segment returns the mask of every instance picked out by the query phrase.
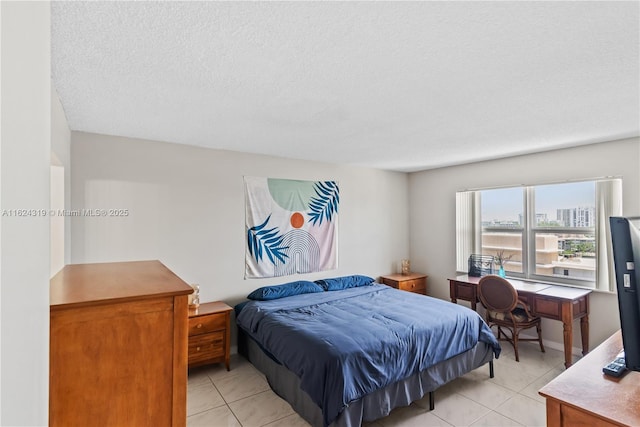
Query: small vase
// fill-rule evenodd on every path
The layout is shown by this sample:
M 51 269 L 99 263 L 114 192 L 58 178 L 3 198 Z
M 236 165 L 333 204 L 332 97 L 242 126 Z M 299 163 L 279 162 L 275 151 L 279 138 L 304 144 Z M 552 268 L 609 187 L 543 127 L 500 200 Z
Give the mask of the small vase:
M 500 266 L 499 268 L 498 275 L 503 278 L 507 277 L 506 276 L 505 270 L 503 266 Z

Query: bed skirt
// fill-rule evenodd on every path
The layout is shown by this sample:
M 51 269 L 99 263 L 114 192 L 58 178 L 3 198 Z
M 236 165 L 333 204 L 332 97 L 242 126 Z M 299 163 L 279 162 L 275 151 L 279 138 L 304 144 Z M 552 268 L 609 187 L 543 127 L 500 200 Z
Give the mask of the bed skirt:
M 359 427 L 364 422 L 369 422 L 387 416 L 394 408 L 406 406 L 447 383 L 493 360 L 493 349 L 481 341 L 476 346 L 466 352 L 453 357 L 402 380 L 396 382 L 352 402 L 348 406 L 331 425 L 331 427 Z M 300 380 L 294 373 L 275 361 L 262 350 L 262 349 L 239 328 L 238 347 L 240 354 L 244 356 L 259 370 L 265 375 L 272 390 L 288 402 L 297 413 L 314 427 L 323 427 L 323 418 L 321 410 L 311 399 L 308 394 L 300 389 Z

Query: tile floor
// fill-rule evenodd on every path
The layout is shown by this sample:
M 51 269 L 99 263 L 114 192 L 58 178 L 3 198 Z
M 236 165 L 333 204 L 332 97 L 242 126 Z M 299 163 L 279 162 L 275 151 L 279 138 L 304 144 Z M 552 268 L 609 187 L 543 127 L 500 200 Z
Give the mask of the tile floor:
M 520 363 L 515 361 L 513 350 L 508 343 L 502 343 L 503 351 L 501 357 L 495 361 L 495 377 L 490 380 L 488 364 L 441 387 L 435 394 L 435 410 L 428 411 L 428 397 L 402 408 L 397 408 L 388 416 L 368 424 L 367 427 L 418 426 L 545 426 L 545 408 L 544 399 L 536 393 L 541 387 L 563 371 L 563 353 L 548 348 L 545 353 L 541 353 L 535 343 L 519 343 Z M 188 410 L 187 426 L 225 427 L 237 426 L 248 427 L 269 426 L 288 427 L 309 426 L 288 404 L 271 390 L 264 376 L 245 359 L 235 354 L 231 362 L 231 371 L 227 372 L 223 365 L 215 365 L 190 370 L 188 381 Z

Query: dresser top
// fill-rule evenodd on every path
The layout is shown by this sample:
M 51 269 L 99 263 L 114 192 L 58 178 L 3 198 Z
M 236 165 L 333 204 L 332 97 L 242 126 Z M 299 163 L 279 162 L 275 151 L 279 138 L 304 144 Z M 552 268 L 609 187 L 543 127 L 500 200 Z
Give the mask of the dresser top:
M 640 425 L 640 408 L 637 403 L 640 390 L 640 372 L 631 371 L 618 378 L 610 377 L 603 374 L 602 368 L 614 359 L 623 348 L 620 330 L 603 343 L 542 388 L 538 393 L 543 396 L 582 410 L 608 421 L 622 425 Z
M 67 265 L 50 280 L 50 309 L 54 310 L 74 306 L 92 305 L 121 300 L 133 300 L 166 296 L 187 295 L 194 291 L 191 287 L 160 262 L 161 261 L 145 261 L 81 264 Z

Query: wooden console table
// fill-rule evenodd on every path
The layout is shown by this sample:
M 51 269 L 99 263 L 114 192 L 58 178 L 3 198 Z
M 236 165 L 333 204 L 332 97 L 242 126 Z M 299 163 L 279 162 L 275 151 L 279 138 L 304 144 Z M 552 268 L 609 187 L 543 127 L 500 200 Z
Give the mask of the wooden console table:
M 589 350 L 589 324 L 588 320 L 589 306 L 589 296 L 591 290 L 516 280 L 508 279 L 517 291 L 519 298 L 529 305 L 532 314 L 541 317 L 561 321 L 563 325 L 565 368 L 572 365 L 573 321 L 580 318 L 580 324 L 582 344 L 582 354 L 586 355 Z M 476 305 L 479 300 L 477 287 L 480 277 L 461 275 L 453 279 L 448 279 L 450 283 L 450 297 L 452 302 L 456 303 L 458 299 L 470 301 L 472 310 L 476 310 Z
M 608 427 L 615 426 L 640 426 L 640 407 L 637 402 L 640 391 L 640 372 L 630 371 L 617 378 L 607 376 L 602 373 L 602 368 L 614 359 L 623 348 L 620 330 L 586 356 L 542 388 L 538 393 L 546 398 L 547 426 L 552 427 L 587 425 Z

